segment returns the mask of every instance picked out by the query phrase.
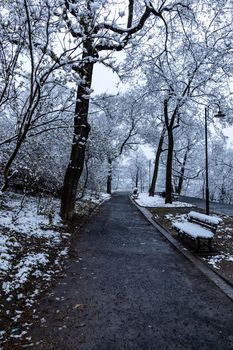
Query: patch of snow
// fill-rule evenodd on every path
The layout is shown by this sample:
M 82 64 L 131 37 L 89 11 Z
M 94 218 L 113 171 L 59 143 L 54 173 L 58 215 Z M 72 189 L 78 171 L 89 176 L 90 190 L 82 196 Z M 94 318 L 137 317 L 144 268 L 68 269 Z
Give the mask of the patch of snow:
M 186 215 L 187 214 L 174 214 L 176 215 L 172 214 L 167 214 L 163 216 L 165 217 L 165 218 L 171 221 L 175 219 L 179 219 L 176 221 L 185 221 Z
M 0 329 L 0 340 L 1 338 L 1 337 L 7 332 L 3 330 L 2 332 Z
M 111 197 L 111 195 L 106 193 L 102 193 L 102 192 L 98 194 L 94 195 L 93 193 L 89 192 L 88 192 L 84 195 L 83 200 L 92 202 L 92 203 L 96 204 L 100 204 L 105 201 L 110 199 Z
M 67 247 L 65 248 L 61 251 L 60 250 L 59 256 L 66 256 L 68 253 L 68 248 Z
M 164 217 L 167 219 L 171 220 L 175 217 L 171 214 L 166 214 Z
M 214 256 L 215 257 L 203 258 L 203 260 L 207 261 L 207 263 L 211 265 L 216 269 L 220 269 L 220 266 L 219 266 L 222 261 L 224 261 L 233 262 L 233 256 L 228 253 L 229 254 L 223 254 L 222 252 L 222 254 Z
M 2 283 L 2 288 L 4 292 L 8 294 L 12 291 L 19 288 L 26 283 L 29 277 L 33 270 L 35 270 L 34 273 L 37 272 L 36 277 L 40 276 L 42 272 L 39 270 L 37 270 L 38 266 L 42 265 L 46 265 L 49 261 L 48 259 L 48 255 L 44 253 L 35 253 L 33 254 L 29 254 L 24 257 L 16 267 L 15 270 L 16 272 L 13 277 L 11 282 L 7 281 Z
M 16 248 L 20 247 L 20 244 L 14 241 L 13 238 L 11 238 L 3 234 L 1 234 L 0 239 L 0 274 L 6 274 L 7 272 L 11 267 L 11 260 L 12 260 L 14 256 L 14 252 L 13 252 Z
M 165 204 L 165 199 L 157 195 L 156 195 L 153 197 L 149 196 L 148 193 L 140 193 L 138 198 L 135 200 L 138 205 L 145 207 L 163 207 L 167 208 L 178 207 L 191 207 L 194 205 L 187 203 L 183 202 L 175 201 L 171 204 Z
M 101 193 L 100 196 L 101 199 L 105 201 L 105 200 L 109 200 L 111 197 L 111 195 L 106 193 Z
M 2 210 L 0 218 L 0 226 L 9 229 L 9 230 L 22 233 L 27 236 L 33 236 L 50 240 L 55 244 L 60 243 L 60 233 L 52 229 L 45 230 L 44 227 L 47 227 L 49 222 L 48 218 L 44 215 L 38 215 L 38 206 L 37 199 L 29 196 L 26 199 L 22 209 L 19 211 L 22 196 L 14 194 L 10 194 L 6 204 L 12 209 L 10 210 Z M 53 222 L 56 226 L 61 225 L 61 219 L 57 212 L 55 212 Z M 59 207 L 57 201 L 57 210 L 58 211 Z

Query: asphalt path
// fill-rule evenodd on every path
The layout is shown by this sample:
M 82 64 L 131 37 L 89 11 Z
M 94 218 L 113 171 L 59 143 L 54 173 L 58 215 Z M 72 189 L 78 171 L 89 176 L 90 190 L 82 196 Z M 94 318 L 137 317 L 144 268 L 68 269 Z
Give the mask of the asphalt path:
M 210 211 L 217 212 L 221 213 L 226 215 L 233 216 L 233 205 L 226 204 L 217 202 L 210 202 Z M 181 196 L 180 195 L 179 200 L 182 201 L 196 205 L 197 207 L 205 209 L 206 207 L 206 202 L 204 199 L 191 197 L 185 196 Z
M 37 346 L 24 347 L 29 349 L 84 350 L 165 350 L 190 350 L 224 350 L 233 349 L 233 303 L 191 263 L 172 246 L 142 215 L 130 201 L 126 193 L 117 193 L 99 209 L 98 213 L 93 216 L 76 241 L 72 260 L 67 267 L 66 274 L 55 288 L 54 294 L 43 299 L 38 311 L 43 324 L 34 326 L 31 333 L 33 343 L 38 342 Z

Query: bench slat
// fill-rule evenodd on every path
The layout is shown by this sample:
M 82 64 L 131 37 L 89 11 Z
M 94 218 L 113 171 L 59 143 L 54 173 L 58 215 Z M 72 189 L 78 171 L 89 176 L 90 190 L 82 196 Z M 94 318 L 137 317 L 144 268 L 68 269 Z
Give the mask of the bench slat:
M 188 222 L 176 222 L 176 221 L 172 223 L 172 226 L 179 231 L 193 238 L 194 239 L 199 238 L 208 239 L 212 239 L 214 235 L 213 232 L 210 231 L 204 228 L 197 224 Z

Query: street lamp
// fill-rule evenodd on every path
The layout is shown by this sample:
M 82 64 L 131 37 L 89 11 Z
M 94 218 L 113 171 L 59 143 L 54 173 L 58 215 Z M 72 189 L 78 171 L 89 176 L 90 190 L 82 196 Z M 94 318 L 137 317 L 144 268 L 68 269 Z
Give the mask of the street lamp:
M 150 188 L 151 182 L 150 184 L 151 180 L 151 164 L 152 160 L 151 159 L 148 161 L 149 169 L 149 190 Z
M 205 151 L 206 169 L 206 215 L 209 215 L 209 186 L 208 167 L 208 135 L 207 124 L 209 113 L 209 106 L 205 107 Z M 220 110 L 220 106 L 219 108 L 219 112 L 214 115 L 214 118 L 224 118 L 225 116 L 225 114 Z

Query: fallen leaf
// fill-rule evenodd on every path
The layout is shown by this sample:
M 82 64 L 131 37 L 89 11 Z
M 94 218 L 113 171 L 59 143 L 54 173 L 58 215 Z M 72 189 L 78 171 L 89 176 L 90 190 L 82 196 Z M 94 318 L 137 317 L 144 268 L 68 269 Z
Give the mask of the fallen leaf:
M 78 309 L 81 308 L 82 309 L 86 307 L 86 304 L 76 304 L 74 307 L 74 309 Z

